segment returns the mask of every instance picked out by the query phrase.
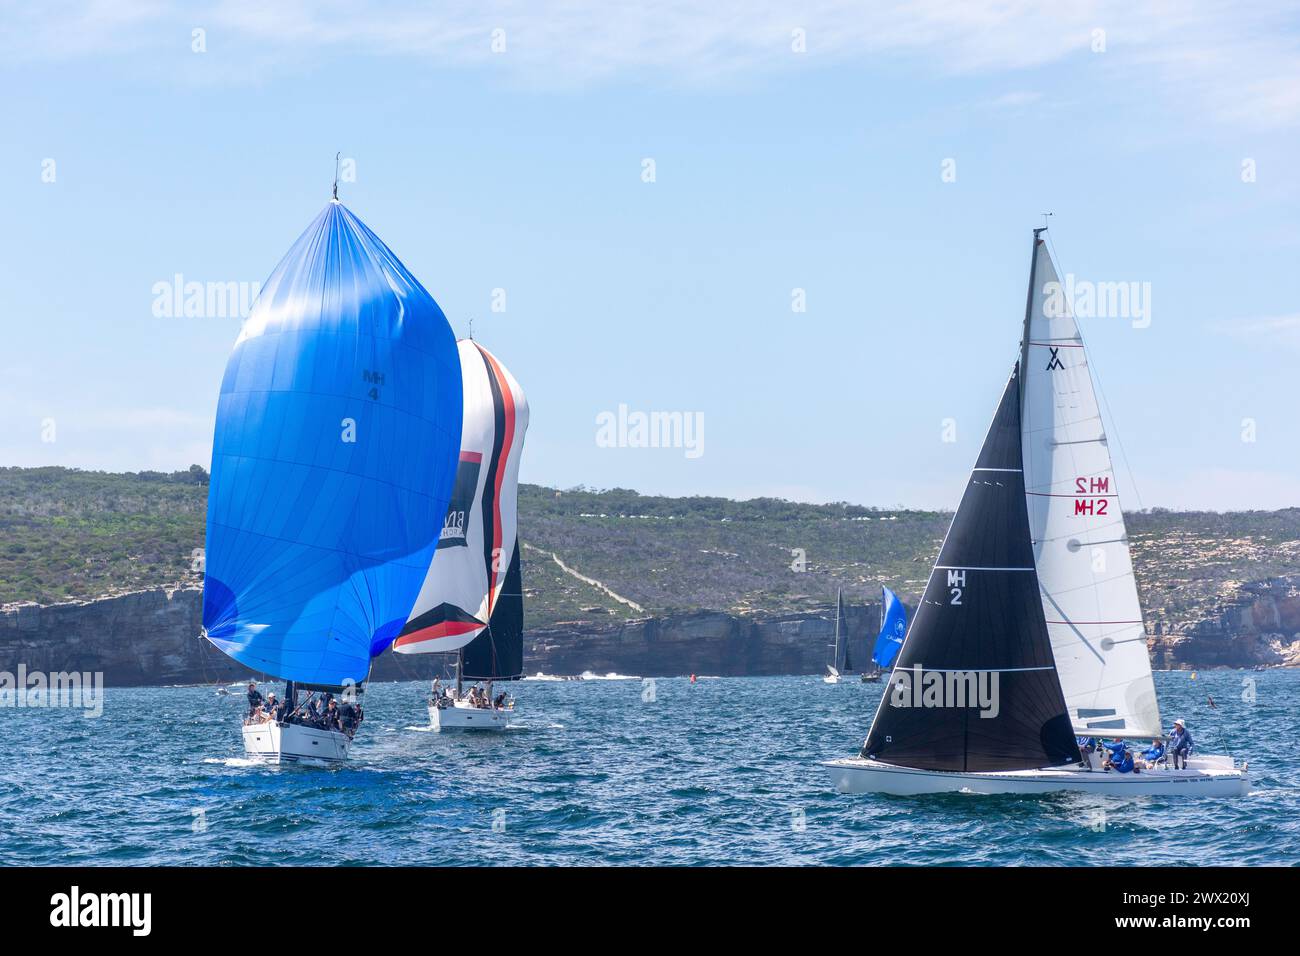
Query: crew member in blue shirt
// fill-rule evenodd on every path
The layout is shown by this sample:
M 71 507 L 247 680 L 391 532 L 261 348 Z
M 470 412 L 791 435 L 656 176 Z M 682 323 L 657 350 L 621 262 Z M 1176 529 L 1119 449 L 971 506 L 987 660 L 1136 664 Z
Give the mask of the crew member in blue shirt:
M 1174 768 L 1178 770 L 1181 756 L 1181 768 L 1186 770 L 1187 760 L 1192 750 L 1193 743 L 1192 738 L 1182 719 L 1174 721 L 1174 726 L 1169 737 L 1168 751 L 1173 757 Z
M 1105 765 L 1106 769 L 1113 769 L 1120 773 L 1128 773 L 1134 771 L 1134 763 L 1132 755 L 1123 741 L 1116 741 L 1115 743 L 1106 745 L 1109 752 Z
M 1165 747 L 1162 741 L 1158 739 L 1152 739 L 1150 747 L 1141 754 L 1144 767 L 1154 767 L 1165 754 Z

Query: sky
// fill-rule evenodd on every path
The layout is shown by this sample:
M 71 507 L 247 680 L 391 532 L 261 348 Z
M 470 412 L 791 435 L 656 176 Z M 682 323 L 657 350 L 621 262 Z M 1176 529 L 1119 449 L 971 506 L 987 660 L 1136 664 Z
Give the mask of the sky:
M 328 200 L 338 152 L 345 161 L 339 197 L 390 246 L 440 303 L 459 336 L 472 331 L 519 379 L 532 406 L 521 480 L 549 485 L 952 509 L 1014 359 L 1023 316 L 1032 229 L 1046 220 L 1059 271 L 1083 283 L 1127 283 L 1140 307 L 1080 320 L 1108 408 L 1123 506 L 1222 509 L 1300 507 L 1300 297 L 1300 16 L 1286 5 L 1098 2 L 731 3 L 487 2 L 115 2 L 0 3 L 0 302 L 0 463 L 128 471 L 209 465 L 217 389 L 242 316 L 167 314 L 175 282 L 260 284 Z M 685 414 L 692 443 L 646 449 L 600 434 L 618 410 Z

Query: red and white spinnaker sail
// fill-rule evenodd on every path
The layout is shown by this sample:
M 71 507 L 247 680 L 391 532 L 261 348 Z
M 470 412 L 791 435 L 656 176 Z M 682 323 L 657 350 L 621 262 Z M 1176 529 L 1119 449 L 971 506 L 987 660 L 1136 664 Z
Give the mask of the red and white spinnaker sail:
M 462 441 L 456 481 L 440 539 L 420 593 L 408 621 L 393 646 L 398 653 L 438 653 L 457 650 L 467 645 L 486 628 L 502 590 L 517 543 L 517 492 L 519 464 L 529 416 L 528 403 L 518 383 L 493 354 L 471 339 L 458 341 L 464 391 Z

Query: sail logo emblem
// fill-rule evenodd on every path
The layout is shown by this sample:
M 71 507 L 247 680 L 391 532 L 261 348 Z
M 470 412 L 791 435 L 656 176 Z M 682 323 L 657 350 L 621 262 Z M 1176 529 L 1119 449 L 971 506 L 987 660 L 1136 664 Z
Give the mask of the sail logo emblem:
M 1000 673 L 995 670 L 926 670 L 919 664 L 909 668 L 896 668 L 890 678 L 889 701 L 891 707 L 903 708 L 958 709 L 977 708 L 982 719 L 994 719 L 1000 714 Z
M 440 540 L 455 539 L 460 539 L 462 544 L 465 536 L 465 525 L 466 513 L 463 509 L 448 512 L 440 536 Z
M 437 549 L 468 546 L 466 535 L 467 519 L 471 512 L 478 486 L 482 455 L 474 452 L 462 451 L 449 505 L 440 534 Z
M 1050 371 L 1058 369 L 1063 370 L 1064 368 L 1059 356 L 1059 349 L 1056 347 L 1049 347 L 1051 355 L 1049 362 L 1045 370 Z

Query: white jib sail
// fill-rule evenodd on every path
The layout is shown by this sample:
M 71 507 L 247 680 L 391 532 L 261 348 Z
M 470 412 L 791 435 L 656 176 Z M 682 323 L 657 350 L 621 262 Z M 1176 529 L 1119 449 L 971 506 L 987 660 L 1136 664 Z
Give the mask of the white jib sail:
M 437 653 L 455 651 L 471 642 L 486 626 L 504 583 L 516 542 L 518 471 L 530 409 L 518 383 L 493 354 L 468 338 L 458 342 L 464 388 L 462 447 L 456 482 L 440 540 L 421 591 L 402 634 L 393 643 L 398 653 Z
M 1081 735 L 1158 736 L 1161 726 L 1138 595 L 1111 457 L 1082 338 L 1044 241 L 1036 237 L 1026 336 L 1022 430 L 1024 476 L 1030 524 L 1043 603 L 1056 664 L 1072 723 Z

